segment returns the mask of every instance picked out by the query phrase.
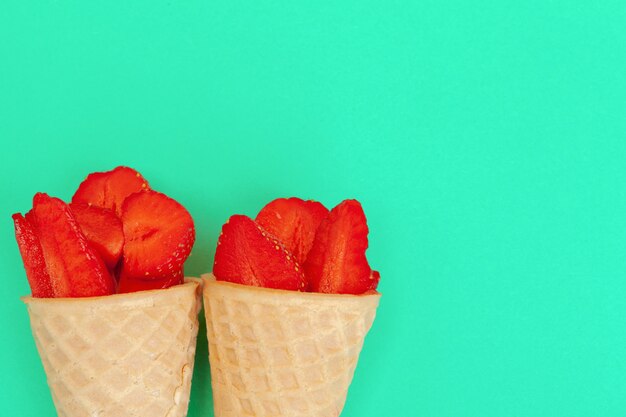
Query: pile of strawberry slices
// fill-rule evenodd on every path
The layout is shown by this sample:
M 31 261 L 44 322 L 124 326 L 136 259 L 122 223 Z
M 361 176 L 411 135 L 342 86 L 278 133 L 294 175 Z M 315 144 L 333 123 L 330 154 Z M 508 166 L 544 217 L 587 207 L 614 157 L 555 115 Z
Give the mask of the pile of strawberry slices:
M 359 201 L 346 199 L 330 211 L 319 202 L 307 201 L 297 198 L 279 198 L 266 205 L 258 214 L 255 220 L 243 215 L 233 215 L 223 227 L 217 245 L 213 272 L 218 280 L 254 286 L 288 290 L 346 294 L 360 294 L 376 289 L 380 278 L 379 273 L 370 268 L 365 253 L 368 246 L 368 229 L 365 215 Z
M 17 213 L 13 215 L 16 237 L 33 297 L 86 297 L 164 288 L 183 283 L 183 263 L 189 255 L 195 239 L 193 218 L 181 204 L 162 193 L 152 190 L 141 174 L 132 168 L 121 166 L 110 171 L 92 173 L 81 183 L 69 204 L 43 193 L 34 195 L 32 209 L 24 215 Z

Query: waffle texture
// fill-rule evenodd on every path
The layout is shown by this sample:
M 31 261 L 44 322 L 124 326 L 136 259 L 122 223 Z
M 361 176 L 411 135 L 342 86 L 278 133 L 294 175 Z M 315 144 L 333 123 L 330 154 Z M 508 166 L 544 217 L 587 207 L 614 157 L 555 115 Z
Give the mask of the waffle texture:
M 187 414 L 197 337 L 201 287 L 199 280 L 189 279 L 186 283 L 164 290 L 155 290 L 101 297 L 48 299 L 23 297 L 29 313 L 33 335 L 44 367 L 54 403 L 59 417 L 181 417 Z
M 246 416 L 281 417 L 335 417 L 341 414 L 365 337 L 373 322 L 380 297 L 378 293 L 357 296 L 308 293 L 261 288 L 216 281 L 212 275 L 205 275 L 203 291 L 215 413 L 216 417 L 242 417 Z

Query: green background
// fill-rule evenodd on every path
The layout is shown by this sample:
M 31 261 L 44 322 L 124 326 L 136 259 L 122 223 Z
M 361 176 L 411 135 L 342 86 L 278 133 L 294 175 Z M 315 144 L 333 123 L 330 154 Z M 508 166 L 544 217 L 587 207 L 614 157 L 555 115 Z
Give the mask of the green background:
M 221 224 L 233 213 L 255 214 L 269 199 L 292 195 L 319 200 L 329 206 L 352 196 L 362 201 L 371 227 L 369 261 L 381 274 L 382 303 L 358 365 L 343 416 L 623 416 L 626 409 L 626 4 L 622 1 L 295 1 L 257 0 L 45 1 L 5 0 L 0 3 L 0 156 L 1 344 L 0 402 L 3 415 L 50 416 L 54 410 L 20 297 L 29 291 L 14 239 L 10 213 L 28 210 L 33 193 L 41 190 L 68 200 L 85 174 L 124 163 L 140 170 L 154 187 L 181 201 L 195 217 L 198 238 L 186 271 L 193 275 L 209 270 Z M 201 334 L 189 416 L 212 416 L 205 333 Z

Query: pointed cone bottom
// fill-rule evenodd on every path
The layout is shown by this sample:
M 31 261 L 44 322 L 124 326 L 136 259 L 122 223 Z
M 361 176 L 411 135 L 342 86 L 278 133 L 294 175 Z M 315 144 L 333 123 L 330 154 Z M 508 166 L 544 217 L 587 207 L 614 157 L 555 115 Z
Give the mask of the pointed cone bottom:
M 203 291 L 215 412 L 216 417 L 254 416 L 277 417 L 336 417 L 341 413 L 365 337 L 373 322 L 380 297 L 376 292 L 366 295 L 336 295 L 275 290 L 216 281 L 212 275 L 205 275 Z
M 33 335 L 44 367 L 54 403 L 59 417 L 181 417 L 187 414 L 195 354 L 201 286 L 199 280 L 189 279 L 183 284 L 163 290 L 156 290 L 89 298 L 68 298 L 50 299 L 23 297 L 29 313 Z

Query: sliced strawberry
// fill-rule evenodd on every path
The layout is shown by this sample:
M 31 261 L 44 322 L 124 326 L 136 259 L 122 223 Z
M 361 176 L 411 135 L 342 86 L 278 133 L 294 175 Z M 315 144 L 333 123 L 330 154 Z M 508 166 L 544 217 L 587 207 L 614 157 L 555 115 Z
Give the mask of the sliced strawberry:
M 28 221 L 34 228 L 35 221 L 33 213 L 33 211 L 31 208 L 24 216 L 25 220 Z
M 183 264 L 189 255 L 195 240 L 195 232 L 193 220 L 189 213 L 181 204 L 161 193 L 154 191 L 146 191 L 136 193 L 128 197 L 124 202 L 122 210 L 122 220 L 125 239 L 121 272 L 121 276 L 162 278 L 169 276 L 182 269 Z
M 112 270 L 116 265 L 121 257 L 124 241 L 123 229 L 121 221 L 111 210 L 82 203 L 71 203 L 70 208 L 82 231 L 91 246 L 96 249 L 109 269 Z
M 369 284 L 367 288 L 367 290 L 376 290 L 377 287 L 380 280 L 380 274 L 378 271 L 372 270 L 371 271 L 369 278 Z
M 54 297 L 51 283 L 40 242 L 33 225 L 25 218 L 21 214 L 17 213 L 12 216 L 14 223 L 16 238 L 27 276 L 28 281 L 31 288 L 32 296 L 42 298 Z
M 88 243 L 68 205 L 59 199 L 51 197 L 43 193 L 38 193 L 34 196 L 32 215 L 40 241 L 55 297 L 81 297 L 107 295 L 115 292 L 115 282 L 98 253 Z
M 233 215 L 223 227 L 218 241 L 213 271 L 218 280 L 226 281 L 248 285 L 289 290 L 303 290 L 306 286 L 306 281 L 301 267 L 291 254 L 277 238 L 269 233 L 247 216 L 239 215 Z
M 295 257 L 300 263 L 304 263 L 313 243 L 316 231 L 322 221 L 329 213 L 328 209 L 318 202 L 310 200 L 306 201 L 295 197 L 290 198 L 279 198 L 267 204 L 257 215 L 256 222 L 283 242 L 285 246 Z
M 126 293 L 149 290 L 170 288 L 172 286 L 182 284 L 184 279 L 183 269 L 181 269 L 169 276 L 156 278 L 148 277 L 131 277 L 123 275 L 120 278 L 118 289 L 118 293 Z
M 368 229 L 365 216 L 360 203 L 355 200 L 345 200 L 330 211 L 328 216 L 321 224 L 317 231 L 315 241 L 304 266 L 312 291 L 327 293 L 361 294 L 375 287 L 380 276 L 369 267 L 365 254 L 368 244 Z
M 85 180 L 80 184 L 76 192 L 72 198 L 72 203 L 85 203 L 113 210 L 120 217 L 121 213 L 122 204 L 126 197 L 136 192 L 149 189 L 149 185 L 140 173 L 131 168 L 123 166 L 119 166 L 112 170 L 104 172 L 96 172 L 89 174 Z

